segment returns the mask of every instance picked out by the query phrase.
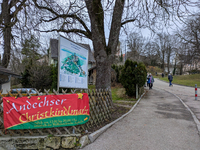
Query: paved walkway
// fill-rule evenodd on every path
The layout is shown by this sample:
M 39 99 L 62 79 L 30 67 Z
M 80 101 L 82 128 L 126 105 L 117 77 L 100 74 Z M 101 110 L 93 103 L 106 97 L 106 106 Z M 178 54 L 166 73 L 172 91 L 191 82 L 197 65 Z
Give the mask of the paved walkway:
M 121 120 L 115 124 L 105 132 L 92 143 L 84 148 L 84 150 L 200 150 L 200 139 L 196 125 L 191 114 L 180 101 L 177 97 L 168 92 L 172 92 L 183 98 L 185 102 L 191 105 L 196 105 L 200 101 L 194 101 L 188 97 L 192 96 L 192 88 L 187 88 L 179 86 L 168 87 L 168 83 L 163 82 L 155 79 L 155 83 L 153 89 L 148 91 L 146 95 L 142 99 L 138 105 L 131 113 Z M 196 109 L 195 107 L 192 109 Z
M 161 81 L 157 79 L 155 81 L 154 87 L 165 90 L 166 91 L 170 92 L 174 94 L 175 94 L 182 99 L 187 106 L 191 109 L 199 120 L 200 120 L 200 95 L 199 97 L 200 93 L 200 89 L 198 87 L 198 96 L 196 101 L 195 98 L 195 84 L 194 87 L 189 87 L 177 85 L 173 84 L 173 87 L 169 87 L 169 84 L 165 82 Z

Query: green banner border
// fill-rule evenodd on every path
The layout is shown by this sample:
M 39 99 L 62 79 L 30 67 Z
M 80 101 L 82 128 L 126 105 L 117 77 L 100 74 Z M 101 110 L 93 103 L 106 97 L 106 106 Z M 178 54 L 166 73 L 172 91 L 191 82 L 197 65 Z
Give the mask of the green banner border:
M 60 116 L 48 118 L 43 119 L 39 120 L 32 121 L 20 124 L 15 125 L 11 127 L 7 128 L 8 130 L 25 129 L 35 129 L 48 128 L 61 127 L 68 126 L 72 126 L 84 124 L 89 121 L 90 116 L 88 115 L 74 115 L 72 116 Z

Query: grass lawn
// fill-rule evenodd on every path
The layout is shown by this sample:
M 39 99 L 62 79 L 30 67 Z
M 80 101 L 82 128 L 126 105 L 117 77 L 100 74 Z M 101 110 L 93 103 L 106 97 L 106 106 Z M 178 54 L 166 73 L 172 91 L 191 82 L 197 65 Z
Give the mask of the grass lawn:
M 95 89 L 95 85 L 88 85 L 88 89 L 93 90 L 91 89 Z
M 194 87 L 196 83 L 199 88 L 200 86 L 200 74 L 195 74 L 193 75 L 183 75 L 173 76 L 173 79 L 172 84 L 175 83 L 173 84 L 178 84 L 183 85 L 190 86 Z M 168 77 L 163 77 L 165 78 L 159 77 L 159 79 L 163 80 L 168 82 Z
M 136 101 L 136 99 L 132 97 L 128 97 L 125 93 L 125 89 L 121 87 L 113 87 L 111 88 L 112 98 L 114 102 L 117 101 L 121 100 L 128 101 Z
M 119 100 L 130 101 L 136 101 L 136 99 L 131 97 L 128 97 L 125 93 L 125 89 L 124 88 L 120 86 L 115 86 L 117 87 L 112 87 L 111 90 L 112 95 L 112 99 L 114 102 Z M 93 90 L 91 89 L 95 89 L 95 85 L 90 85 L 89 84 L 88 89 Z

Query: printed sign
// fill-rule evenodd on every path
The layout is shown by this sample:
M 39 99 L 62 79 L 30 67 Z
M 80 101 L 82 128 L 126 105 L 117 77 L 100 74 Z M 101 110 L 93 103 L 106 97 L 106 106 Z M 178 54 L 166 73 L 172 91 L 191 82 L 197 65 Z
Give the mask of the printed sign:
M 71 126 L 83 124 L 89 121 L 89 99 L 87 93 L 80 93 L 78 94 L 56 95 L 36 96 L 16 98 L 14 97 L 3 97 L 4 125 L 5 129 L 27 129 L 48 128 L 68 126 Z
M 59 55 L 59 68 L 58 72 L 59 76 L 58 75 L 59 80 L 58 81 L 59 87 L 72 88 L 82 88 L 87 89 L 88 87 L 88 50 L 81 46 L 67 39 L 60 36 L 60 40 Z

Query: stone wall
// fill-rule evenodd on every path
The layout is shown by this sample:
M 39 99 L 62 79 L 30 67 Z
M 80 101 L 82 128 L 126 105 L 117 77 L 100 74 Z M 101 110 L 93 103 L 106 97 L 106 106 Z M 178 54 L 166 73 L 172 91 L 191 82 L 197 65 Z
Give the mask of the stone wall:
M 54 150 L 58 149 L 61 150 L 77 148 L 81 148 L 90 143 L 89 139 L 87 135 L 81 137 L 81 135 L 79 134 L 73 134 L 75 135 L 51 136 L 51 135 L 44 137 L 46 136 L 40 137 L 42 136 L 36 137 L 22 137 L 4 138 L 0 138 L 0 150 L 25 150 L 23 149 L 30 150 L 49 150 L 54 149 Z

